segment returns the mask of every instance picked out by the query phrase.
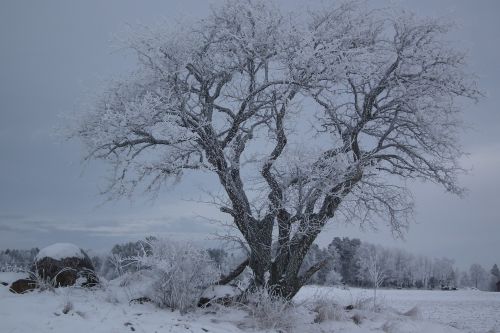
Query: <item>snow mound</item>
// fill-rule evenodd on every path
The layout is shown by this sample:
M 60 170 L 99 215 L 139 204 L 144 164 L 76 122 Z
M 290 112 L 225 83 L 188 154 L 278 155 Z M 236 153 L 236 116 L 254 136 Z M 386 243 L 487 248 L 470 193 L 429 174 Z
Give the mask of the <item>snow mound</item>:
M 209 287 L 203 292 L 201 297 L 204 298 L 211 299 L 215 299 L 227 297 L 233 297 L 238 295 L 242 292 L 236 287 L 225 285 L 215 285 Z
M 408 311 L 403 313 L 404 316 L 407 316 L 413 319 L 417 320 L 421 320 L 423 317 L 421 312 L 418 306 L 415 306 L 409 310 Z
M 60 260 L 64 258 L 69 258 L 74 257 L 84 259 L 85 257 L 83 253 L 80 248 L 73 244 L 69 243 L 57 243 L 46 247 L 40 250 L 40 251 L 35 258 L 35 262 L 47 257 L 51 258 L 55 260 Z

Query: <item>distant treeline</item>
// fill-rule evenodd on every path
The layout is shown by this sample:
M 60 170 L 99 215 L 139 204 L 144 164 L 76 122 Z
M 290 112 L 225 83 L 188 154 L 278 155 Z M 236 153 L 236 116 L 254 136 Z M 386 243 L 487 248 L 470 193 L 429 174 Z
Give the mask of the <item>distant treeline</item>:
M 309 284 L 326 285 L 335 285 L 342 284 L 361 287 L 370 287 L 374 284 L 373 275 L 375 268 L 379 280 L 378 287 L 395 288 L 408 288 L 447 289 L 472 287 L 482 290 L 497 290 L 497 281 L 500 281 L 500 272 L 496 263 L 489 271 L 478 264 L 472 264 L 468 270 L 459 270 L 455 265 L 454 260 L 447 258 L 432 258 L 420 255 L 415 255 L 405 250 L 394 248 L 389 248 L 364 242 L 356 238 L 343 238 L 335 237 L 327 247 L 322 248 L 315 244 L 310 249 L 301 269 L 305 271 L 314 264 L 321 261 L 325 261 L 325 266 L 310 278 Z M 91 255 L 91 259 L 100 275 L 107 279 L 112 279 L 128 271 L 136 270 L 132 260 L 126 259 L 148 253 L 149 247 L 148 242 L 151 238 L 144 240 L 114 245 L 108 254 L 100 255 Z M 8 249 L 0 252 L 0 271 L 16 271 L 28 269 L 38 251 L 38 247 L 28 250 Z M 221 269 L 223 273 L 229 272 L 241 262 L 244 256 L 240 253 L 230 253 L 221 248 L 210 248 L 206 250 L 212 259 Z
M 500 272 L 496 264 L 488 271 L 478 264 L 472 264 L 468 270 L 458 270 L 453 259 L 445 258 L 431 258 L 427 256 L 413 254 L 407 251 L 396 248 L 389 248 L 360 241 L 359 239 L 341 238 L 335 237 L 327 247 L 321 248 L 315 244 L 308 253 L 303 268 L 304 271 L 313 264 L 328 257 L 332 258 L 329 264 L 313 276 L 310 283 L 324 285 L 342 283 L 350 286 L 369 287 L 373 286 L 373 269 L 377 268 L 380 279 L 380 287 L 397 288 L 426 288 L 431 289 L 438 288 L 447 289 L 473 287 L 482 290 L 496 290 L 496 284 L 500 279 Z

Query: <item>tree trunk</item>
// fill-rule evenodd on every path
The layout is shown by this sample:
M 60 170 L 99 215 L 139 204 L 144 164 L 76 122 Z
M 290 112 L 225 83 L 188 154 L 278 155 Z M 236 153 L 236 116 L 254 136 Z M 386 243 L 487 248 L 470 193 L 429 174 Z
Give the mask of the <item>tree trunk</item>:
M 292 299 L 311 276 L 326 265 L 329 259 L 326 259 L 317 263 L 307 270 L 303 275 L 299 275 L 299 271 L 303 262 L 305 255 L 295 252 L 295 254 L 289 247 L 282 255 L 281 259 L 276 257 L 274 261 L 271 260 L 271 255 L 270 251 L 263 256 L 261 252 L 253 251 L 249 261 L 249 265 L 253 272 L 254 276 L 250 289 L 257 287 L 262 287 L 267 288 L 269 292 L 288 300 Z M 292 258 L 290 261 L 282 258 Z

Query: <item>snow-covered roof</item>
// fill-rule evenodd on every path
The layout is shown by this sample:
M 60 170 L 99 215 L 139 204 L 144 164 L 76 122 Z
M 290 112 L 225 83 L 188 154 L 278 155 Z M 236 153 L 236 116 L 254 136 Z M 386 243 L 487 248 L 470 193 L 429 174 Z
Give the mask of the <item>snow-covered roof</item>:
M 65 258 L 75 257 L 80 258 L 84 258 L 84 254 L 82 252 L 80 248 L 73 244 L 69 243 L 56 243 L 46 247 L 40 250 L 35 259 L 37 261 L 42 259 L 46 257 L 49 257 L 53 259 L 58 260 Z

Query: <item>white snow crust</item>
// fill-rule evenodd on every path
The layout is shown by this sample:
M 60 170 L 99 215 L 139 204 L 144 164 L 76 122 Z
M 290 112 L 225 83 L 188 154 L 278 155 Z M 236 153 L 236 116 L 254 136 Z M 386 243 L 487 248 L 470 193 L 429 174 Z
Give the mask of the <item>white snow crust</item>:
M 159 308 L 150 303 L 139 304 L 128 302 L 132 299 L 143 296 L 147 287 L 148 275 L 130 275 L 106 282 L 99 288 L 89 289 L 69 287 L 58 288 L 53 291 L 36 291 L 23 294 L 14 294 L 8 291 L 8 287 L 0 286 L 0 332 L 59 332 L 86 333 L 133 332 L 208 333 L 277 333 L 281 330 L 262 330 L 255 326 L 255 322 L 243 309 L 213 306 L 182 315 L 177 311 Z M 332 320 L 314 324 L 315 314 L 307 311 L 307 304 L 319 296 L 330 298 L 341 305 L 346 305 L 369 299 L 371 290 L 353 288 L 345 290 L 339 288 L 307 286 L 300 291 L 294 303 L 300 311 L 293 329 L 288 333 L 319 333 L 324 332 L 359 333 L 455 333 L 473 332 L 477 333 L 500 332 L 500 293 L 465 290 L 452 291 L 408 290 L 379 290 L 383 310 L 376 312 L 361 309 L 348 312 L 345 320 Z M 0 281 L 10 282 L 22 276 L 18 274 L 0 272 Z M 226 295 L 232 291 L 228 288 L 216 288 L 205 292 L 212 295 Z M 356 313 L 362 318 L 361 324 L 357 325 L 349 318 Z M 71 302 L 70 310 L 66 314 L 63 310 Z
M 40 250 L 35 259 L 37 261 L 47 257 L 58 260 L 65 258 L 75 257 L 84 259 L 84 255 L 80 249 L 80 248 L 73 244 L 69 243 L 56 243 L 46 247 Z

